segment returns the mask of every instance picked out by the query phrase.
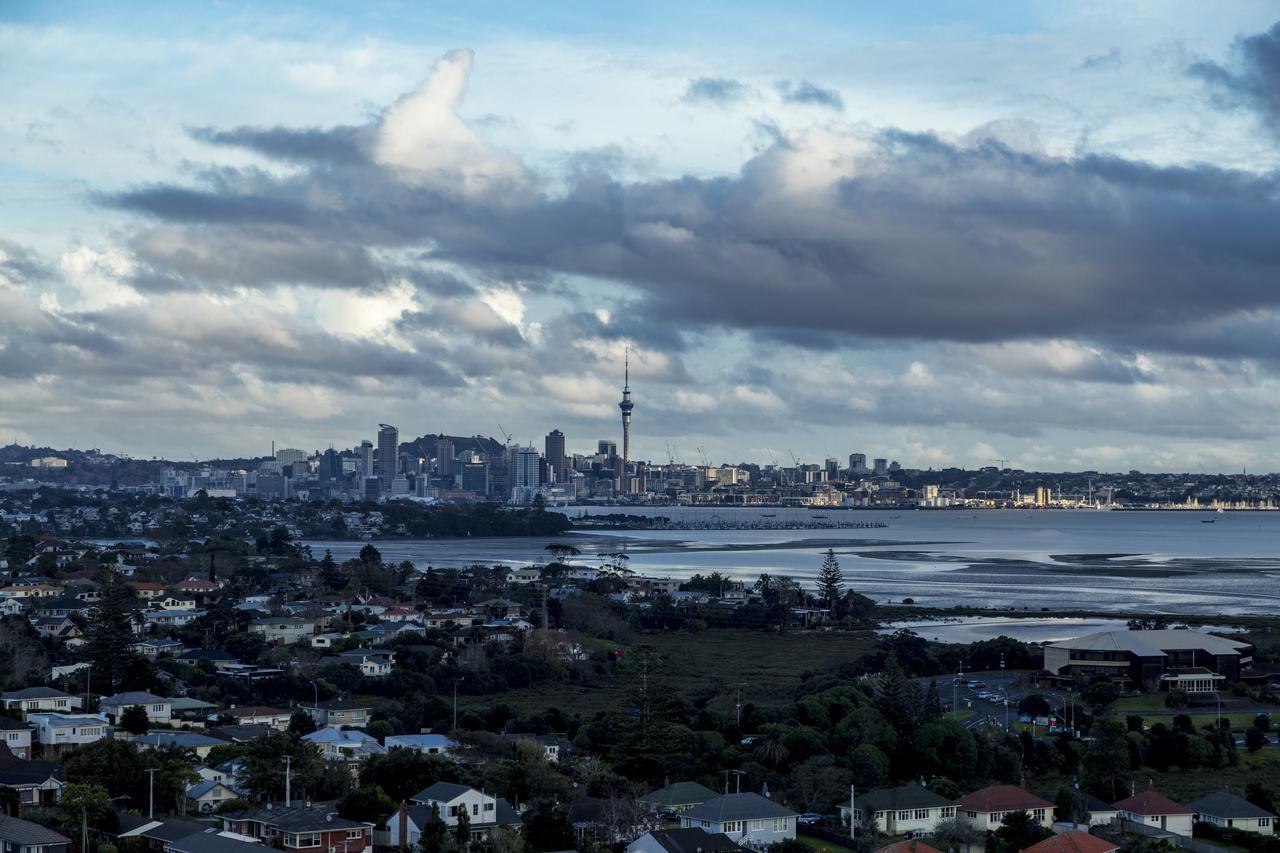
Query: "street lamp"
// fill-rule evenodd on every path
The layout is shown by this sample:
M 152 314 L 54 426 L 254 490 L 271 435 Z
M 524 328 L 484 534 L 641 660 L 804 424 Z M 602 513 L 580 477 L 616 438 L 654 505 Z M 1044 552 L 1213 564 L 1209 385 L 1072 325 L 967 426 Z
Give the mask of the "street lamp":
M 952 713 L 953 717 L 957 716 L 958 710 L 958 687 L 960 679 L 963 677 L 963 659 L 953 679 L 953 696 Z

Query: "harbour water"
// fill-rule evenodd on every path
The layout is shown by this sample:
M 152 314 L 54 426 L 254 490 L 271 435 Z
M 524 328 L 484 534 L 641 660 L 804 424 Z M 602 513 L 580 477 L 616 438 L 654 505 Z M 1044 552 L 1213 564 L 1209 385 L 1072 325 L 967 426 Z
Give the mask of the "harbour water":
M 827 548 L 835 550 L 849 587 L 882 603 L 910 598 L 919 605 L 1015 608 L 1027 617 L 1077 610 L 1179 614 L 1280 615 L 1280 513 L 1249 512 L 945 511 L 860 512 L 845 510 L 690 509 L 665 507 L 624 511 L 678 518 L 694 514 L 732 519 L 735 527 L 757 516 L 793 514 L 887 523 L 883 529 L 592 530 L 560 537 L 582 549 L 581 565 L 599 564 L 598 553 L 626 552 L 634 572 L 683 578 L 715 571 L 750 583 L 763 573 L 790 576 L 811 587 Z M 466 539 L 462 540 L 386 540 L 374 542 L 386 559 L 442 568 L 478 563 L 520 566 L 546 561 L 543 549 L 550 539 Z M 317 556 L 328 548 L 339 561 L 356 555 L 363 541 L 309 541 Z M 584 511 L 602 514 L 620 511 L 611 507 Z

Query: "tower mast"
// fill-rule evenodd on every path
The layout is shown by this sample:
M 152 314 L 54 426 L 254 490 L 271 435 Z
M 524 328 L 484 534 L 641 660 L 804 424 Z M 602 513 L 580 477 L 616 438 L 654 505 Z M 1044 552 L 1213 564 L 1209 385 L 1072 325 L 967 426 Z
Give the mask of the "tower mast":
M 625 349 L 624 362 L 624 382 L 623 397 L 619 405 L 622 417 L 623 435 L 622 460 L 620 475 L 621 484 L 623 493 L 629 492 L 629 479 L 628 474 L 630 430 L 632 411 L 634 405 L 630 398 L 629 379 L 629 346 Z

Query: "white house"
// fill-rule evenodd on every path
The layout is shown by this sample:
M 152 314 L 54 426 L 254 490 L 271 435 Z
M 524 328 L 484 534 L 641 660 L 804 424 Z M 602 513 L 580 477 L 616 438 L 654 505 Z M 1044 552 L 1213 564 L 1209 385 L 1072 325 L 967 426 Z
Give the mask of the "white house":
M 1047 829 L 1052 828 L 1054 804 L 1027 791 L 1024 787 L 1012 785 L 996 785 L 984 788 L 969 794 L 957 801 L 957 815 L 981 831 L 998 829 L 1007 813 L 1026 811 L 1035 822 Z
M 654 830 L 645 833 L 625 847 L 626 853 L 692 853 L 696 851 L 703 853 L 723 853 L 727 851 L 737 851 L 741 849 L 737 843 L 723 834 L 706 832 L 700 829 L 683 828 L 685 829 Z
M 1196 820 L 1207 822 L 1223 828 L 1232 828 L 1257 833 L 1263 835 L 1274 835 L 1276 816 L 1269 812 L 1238 796 L 1224 790 L 1208 795 L 1187 805 L 1196 812 Z
M 911 784 L 889 789 L 882 789 L 855 796 L 853 803 L 853 821 L 857 828 L 875 828 L 879 833 L 895 836 L 911 834 L 915 837 L 932 835 L 940 821 L 955 818 L 957 809 L 955 803 L 916 784 Z M 848 806 L 840 806 L 845 825 L 848 825 Z
M 436 754 L 444 756 L 449 756 L 458 744 L 442 734 L 410 734 L 408 735 L 389 735 L 384 740 L 384 744 L 388 749 L 397 748 L 411 749 L 424 754 Z
M 1188 838 L 1192 837 L 1195 811 L 1191 808 L 1177 803 L 1155 790 L 1151 785 L 1145 790 L 1114 804 L 1122 819 L 1167 831 Z
M 287 730 L 293 713 L 287 710 L 265 706 L 232 706 L 231 708 L 218 713 L 219 718 L 223 719 L 230 718 L 238 725 L 265 725 L 281 731 Z
M 110 721 L 102 714 L 91 714 L 69 715 L 57 713 L 37 713 L 28 715 L 27 720 L 34 728 L 36 741 L 43 751 L 61 752 L 63 749 L 95 742 L 111 735 Z
M 385 649 L 355 649 L 339 653 L 334 659 L 341 663 L 357 667 L 364 676 L 371 677 L 384 677 L 391 674 L 395 661 L 395 653 Z
M 172 705 L 169 699 L 140 691 L 130 691 L 102 698 L 100 702 L 100 710 L 113 724 L 117 724 L 126 709 L 136 706 L 143 707 L 150 721 L 158 723 L 168 723 L 172 716 Z
M 24 714 L 35 712 L 55 712 L 64 713 L 82 708 L 82 701 L 79 697 L 48 687 L 30 687 L 21 690 L 4 692 L 0 697 L 6 709 L 20 711 Z
M 228 801 L 243 798 L 239 792 L 223 781 L 209 780 L 204 780 L 188 788 L 186 794 L 188 800 L 195 810 L 201 813 L 208 814 L 213 812 L 224 803 Z
M 343 729 L 332 726 L 325 726 L 302 737 L 302 740 L 315 744 L 320 747 L 326 760 L 345 762 L 360 762 L 372 755 L 384 753 L 388 750 L 373 737 L 357 729 Z
M 742 846 L 760 849 L 781 841 L 795 839 L 798 814 L 756 793 L 737 793 L 723 795 L 679 814 L 681 828 L 698 828 L 710 833 L 722 833 Z
M 29 724 L 20 722 L 6 717 L 0 717 L 0 741 L 4 742 L 14 756 L 25 760 L 30 759 L 32 750 L 33 732 Z
M 443 782 L 438 782 L 413 795 L 402 807 L 398 816 L 393 815 L 387 822 L 391 834 L 390 843 L 392 847 L 399 846 L 402 835 L 409 846 L 417 845 L 422 829 L 430 819 L 433 807 L 448 827 L 457 828 L 460 814 L 466 812 L 473 838 L 481 839 L 501 827 L 519 827 L 522 821 L 506 801 L 466 786 Z

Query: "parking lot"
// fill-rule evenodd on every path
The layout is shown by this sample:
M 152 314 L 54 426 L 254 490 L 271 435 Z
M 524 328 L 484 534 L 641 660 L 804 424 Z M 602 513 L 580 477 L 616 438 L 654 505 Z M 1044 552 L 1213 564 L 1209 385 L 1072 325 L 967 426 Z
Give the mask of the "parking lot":
M 989 722 L 1000 726 L 1016 724 L 1018 719 L 1017 707 L 1019 702 L 1028 691 L 1018 685 L 1020 678 L 1028 673 L 1018 671 L 968 673 L 936 676 L 938 691 L 945 712 L 951 712 L 953 700 L 957 710 L 965 715 L 963 724 L 969 728 Z M 926 689 L 932 678 L 920 679 L 922 689 Z

